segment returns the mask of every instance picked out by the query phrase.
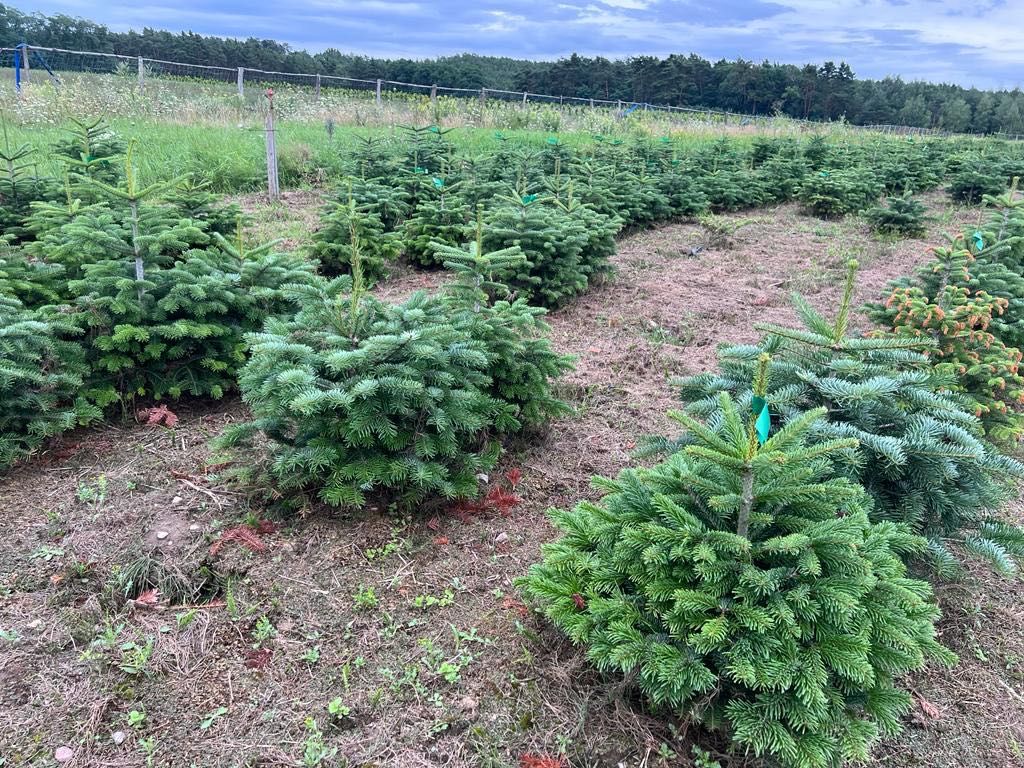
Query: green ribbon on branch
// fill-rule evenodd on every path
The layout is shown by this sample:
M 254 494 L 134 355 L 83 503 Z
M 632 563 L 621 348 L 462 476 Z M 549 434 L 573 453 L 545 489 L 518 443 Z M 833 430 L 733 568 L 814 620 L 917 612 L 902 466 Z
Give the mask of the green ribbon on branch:
M 427 172 L 428 171 L 424 168 L 418 166 L 413 169 L 413 173 L 416 174 L 426 174 Z
M 494 133 L 494 138 L 498 140 L 503 141 L 507 140 L 507 138 L 502 132 L 498 131 Z
M 432 133 L 439 134 L 440 130 L 438 126 L 437 125 L 433 125 L 428 128 L 428 131 Z
M 985 245 L 984 239 L 982 233 L 979 231 L 975 231 L 973 234 L 973 239 L 976 250 L 980 252 L 984 249 Z
M 759 444 L 763 445 L 767 441 L 771 426 L 770 415 L 767 402 L 764 398 L 755 395 L 752 399 L 752 411 L 755 417 L 754 427 L 758 437 Z
M 538 196 L 537 194 L 530 194 L 522 196 L 522 201 L 523 205 L 528 205 L 532 203 L 537 200 Z
M 444 187 L 445 183 L 443 179 L 436 177 L 432 179 L 434 187 L 440 190 Z
M 546 141 L 550 145 L 555 146 L 559 144 L 559 141 L 557 137 L 548 137 Z

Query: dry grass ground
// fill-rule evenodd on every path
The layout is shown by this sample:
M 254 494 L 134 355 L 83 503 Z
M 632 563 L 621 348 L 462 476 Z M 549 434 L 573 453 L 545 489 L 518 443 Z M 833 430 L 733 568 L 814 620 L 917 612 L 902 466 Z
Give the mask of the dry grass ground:
M 53 766 L 58 748 L 72 766 L 287 766 L 314 765 L 513 768 L 524 754 L 564 755 L 574 767 L 687 766 L 692 739 L 713 750 L 715 739 L 647 715 L 628 691 L 596 675 L 581 654 L 524 607 L 512 586 L 552 534 L 543 512 L 593 495 L 588 478 L 625 468 L 642 436 L 672 429 L 662 414 L 675 403 L 668 377 L 709 367 L 718 343 L 754 339 L 753 322 L 792 320 L 786 296 L 797 288 L 823 309 L 836 303 L 845 261 L 854 255 L 864 264 L 858 298 L 874 298 L 887 279 L 909 272 L 944 229 L 974 222 L 976 211 L 946 210 L 935 196 L 936 221 L 928 240 L 881 244 L 856 220 L 822 222 L 801 216 L 790 205 L 769 212 L 737 234 L 732 248 L 689 253 L 702 236 L 696 225 L 676 224 L 634 235 L 621 242 L 616 277 L 550 318 L 554 343 L 578 359 L 562 390 L 578 411 L 527 443 L 510 446 L 502 469 L 521 468 L 523 502 L 506 516 L 339 514 L 311 505 L 304 515 L 268 523 L 246 544 L 231 527 L 265 519 L 266 513 L 216 478 L 207 440 L 246 412 L 239 402 L 175 407 L 181 422 L 173 429 L 124 423 L 76 433 L 0 482 L 0 766 Z M 917 705 L 904 736 L 877 749 L 876 765 L 974 768 L 1024 766 L 1024 586 L 1019 579 L 998 579 L 980 567 L 963 582 L 943 587 L 943 638 L 963 659 L 954 671 L 930 670 L 910 680 Z M 438 273 L 403 272 L 381 289 L 390 298 L 437 284 Z M 305 222 L 306 201 L 272 209 L 279 222 Z M 140 574 L 160 583 L 162 595 L 142 592 Z

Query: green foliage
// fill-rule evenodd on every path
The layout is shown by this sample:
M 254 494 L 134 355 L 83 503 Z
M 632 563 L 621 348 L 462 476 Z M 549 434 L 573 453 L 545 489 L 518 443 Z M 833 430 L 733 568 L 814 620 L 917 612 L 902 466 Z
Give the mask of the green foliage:
M 311 268 L 294 255 L 273 252 L 271 243 L 248 253 L 219 236 L 219 248 L 190 252 L 170 267 L 151 267 L 140 281 L 126 260 L 109 260 L 84 266 L 82 278 L 70 282 L 70 290 L 78 297 L 75 320 L 86 332 L 91 369 L 88 396 L 102 405 L 142 397 L 159 399 L 187 394 L 219 397 L 234 388 L 237 372 L 245 360 L 243 335 L 260 327 L 266 317 L 290 311 L 283 286 L 312 281 Z
M 1004 457 L 980 438 L 981 424 L 960 397 L 949 392 L 957 382 L 947 370 L 934 368 L 927 354 L 934 349 L 929 341 L 888 335 L 869 338 L 848 335 L 847 328 L 855 274 L 852 266 L 837 317 L 829 321 L 797 294 L 793 299 L 802 327 L 757 326 L 767 333 L 759 344 L 728 347 L 719 350 L 719 372 L 701 374 L 681 380 L 681 394 L 688 413 L 717 423 L 720 419 L 719 394 L 726 391 L 740 407 L 748 407 L 752 397 L 750 383 L 761 354 L 770 353 L 770 387 L 765 396 L 775 424 L 780 428 L 813 409 L 826 408 L 826 418 L 816 423 L 809 435 L 813 443 L 856 438 L 859 447 L 836 458 L 837 470 L 866 489 L 873 502 L 872 519 L 897 521 L 930 540 L 934 563 L 942 568 L 955 561 L 947 546 L 950 541 L 972 546 L 984 541 L 996 555 L 989 559 L 1000 569 L 1010 569 L 1013 555 L 1024 555 L 1024 532 L 1012 532 L 995 518 L 1001 505 L 1011 497 L 1012 483 L 1024 477 L 1024 465 Z M 685 436 L 671 448 L 677 449 L 691 437 Z
M 476 238 L 465 251 L 442 243 L 433 243 L 437 258 L 456 278 L 446 288 L 451 320 L 457 326 L 467 331 L 470 337 L 483 342 L 489 360 L 487 369 L 491 382 L 488 392 L 494 397 L 515 407 L 515 417 L 523 426 L 539 426 L 552 418 L 569 412 L 569 406 L 552 394 L 552 382 L 572 367 L 571 358 L 554 352 L 547 337 L 548 327 L 543 318 L 546 313 L 544 309 L 531 306 L 521 297 L 510 300 L 510 288 L 502 281 L 522 267 L 525 258 L 517 246 L 488 254 L 484 251 L 482 220 L 478 217 Z
M 424 266 L 438 265 L 432 243 L 439 242 L 448 245 L 457 245 L 464 237 L 470 214 L 470 208 L 458 194 L 460 183 L 450 183 L 439 177 L 433 177 L 432 182 L 435 192 L 421 200 L 411 217 L 405 222 L 404 241 L 404 254 Z
M 351 183 L 344 201 L 329 203 L 322 216 L 319 229 L 313 234 L 311 252 L 328 274 L 349 273 L 352 268 L 353 241 L 358 241 L 362 269 L 366 280 L 373 283 L 387 276 L 389 267 L 397 258 L 401 249 L 401 242 L 396 233 L 387 231 L 376 201 L 360 203 Z
M 821 217 L 834 217 L 862 211 L 876 201 L 882 192 L 883 186 L 875 177 L 871 170 L 863 167 L 855 167 L 850 169 L 830 170 L 823 170 L 808 176 L 801 187 L 800 196 L 801 203 L 808 212 Z
M 992 170 L 990 165 L 980 162 L 966 164 L 951 176 L 948 190 L 950 195 L 955 201 L 967 204 L 976 204 L 982 202 L 985 195 L 999 195 L 1007 189 L 1007 178 L 997 170 Z
M 486 372 L 489 361 L 487 346 L 450 322 L 445 301 L 419 293 L 400 305 L 388 306 L 363 292 L 349 277 L 292 288 L 290 293 L 300 308 L 295 318 L 269 321 L 262 332 L 249 336 L 251 358 L 240 374 L 240 387 L 255 420 L 227 433 L 223 446 L 242 444 L 260 432 L 269 439 L 270 475 L 283 490 L 314 489 L 322 500 L 335 506 L 362 507 L 372 492 L 392 492 L 405 504 L 433 495 L 454 499 L 477 493 L 477 474 L 494 467 L 501 445 L 488 433 L 519 429 L 514 407 L 487 394 L 491 382 Z
M 164 202 L 170 205 L 177 218 L 190 221 L 209 235 L 216 233 L 226 237 L 232 236 L 240 224 L 242 213 L 238 204 L 224 204 L 220 196 L 210 191 L 211 184 L 209 180 L 188 176 L 177 185 L 164 194 Z
M 864 215 L 872 229 L 880 234 L 910 237 L 920 237 L 925 233 L 926 209 L 924 204 L 907 195 L 902 197 L 891 197 L 887 199 L 886 204 L 874 207 L 867 210 Z
M 78 330 L 57 312 L 36 312 L 25 309 L 15 298 L 0 294 L 0 469 L 8 467 L 15 461 L 30 454 L 49 437 L 100 418 L 98 410 L 86 402 L 81 393 L 86 368 L 82 348 L 72 339 Z
M 52 145 L 52 152 L 63 159 L 68 171 L 77 179 L 82 179 L 75 187 L 75 195 L 88 199 L 89 195 L 96 192 L 96 188 L 88 184 L 90 180 L 116 186 L 122 179 L 123 167 L 120 159 L 128 149 L 124 141 L 112 130 L 103 118 L 81 120 L 73 117 L 68 117 L 73 127 L 67 130 L 68 135 Z
M 518 245 L 527 260 L 509 277 L 509 285 L 521 296 L 541 306 L 557 307 L 586 290 L 593 270 L 585 261 L 584 250 L 590 239 L 581 221 L 521 186 L 502 198 L 499 205 L 486 214 L 483 247 L 488 251 L 499 251 Z
M 929 354 L 938 368 L 952 377 L 954 390 L 962 392 L 974 413 L 981 419 L 987 434 L 997 441 L 1010 439 L 1024 432 L 1024 417 L 1015 407 L 1024 400 L 1024 378 L 1019 371 L 1023 353 L 1017 348 L 1009 346 L 994 334 L 996 318 L 1006 311 L 1009 301 L 976 288 L 971 281 L 971 262 L 973 258 L 965 237 L 954 238 L 950 248 L 934 248 L 936 258 L 919 270 L 917 279 L 904 278 L 891 283 L 883 302 L 869 305 L 869 315 L 892 332 L 905 337 L 933 340 L 936 346 Z
M 652 469 L 626 471 L 616 480 L 597 481 L 608 494 L 600 503 L 583 502 L 571 511 L 554 511 L 551 517 L 564 536 L 543 548 L 543 559 L 520 584 L 523 590 L 601 669 L 626 674 L 656 707 L 686 713 L 712 726 L 726 726 L 738 748 L 772 759 L 785 768 L 829 768 L 848 760 L 865 760 L 878 735 L 897 733 L 911 698 L 897 687 L 896 678 L 934 658 L 951 664 L 955 657 L 936 642 L 934 622 L 938 614 L 927 583 L 908 578 L 901 556 L 921 551 L 926 543 L 899 524 L 869 522 L 870 500 L 859 486 L 833 475 L 831 461 L 856 445 L 853 439 L 810 442 L 809 435 L 823 416 L 823 409 L 809 411 L 785 425 L 762 445 L 728 394 L 719 398 L 720 419 L 707 427 L 683 414 L 676 414 L 695 442 Z M 763 370 L 754 391 L 763 391 Z

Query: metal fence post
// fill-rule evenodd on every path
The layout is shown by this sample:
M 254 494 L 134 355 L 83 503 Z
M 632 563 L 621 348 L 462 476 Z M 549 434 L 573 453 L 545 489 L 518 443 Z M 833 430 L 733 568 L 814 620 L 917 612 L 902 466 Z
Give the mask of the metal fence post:
M 321 75 L 317 72 L 315 82 L 315 97 L 318 101 L 321 96 Z
M 430 94 L 430 99 L 433 104 L 436 104 L 437 100 L 437 84 L 432 84 Z
M 23 47 L 23 57 L 24 71 L 23 82 L 25 85 L 29 84 L 30 78 L 30 50 L 27 44 Z
M 244 68 L 239 66 L 237 74 L 237 92 L 239 97 L 244 97 Z
M 524 90 L 523 94 L 522 103 L 524 107 L 527 103 L 528 97 L 528 93 Z
M 139 55 L 137 62 L 138 85 L 140 93 L 144 92 L 145 82 L 145 74 L 143 58 Z
M 486 88 L 481 88 L 479 97 L 481 109 L 484 109 L 486 105 Z
M 382 103 L 382 80 L 378 78 L 376 81 L 376 93 L 375 95 L 377 104 L 379 107 Z

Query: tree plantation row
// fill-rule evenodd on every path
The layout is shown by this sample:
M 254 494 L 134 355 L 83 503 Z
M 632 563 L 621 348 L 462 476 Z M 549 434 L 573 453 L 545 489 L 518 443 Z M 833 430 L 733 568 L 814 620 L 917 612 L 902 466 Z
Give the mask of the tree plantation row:
M 550 515 L 560 533 L 518 586 L 603 671 L 631 680 L 656 712 L 689 714 L 738 753 L 749 752 L 790 768 L 823 768 L 865 758 L 878 737 L 898 732 L 911 701 L 900 678 L 930 661 L 957 662 L 935 637 L 939 609 L 925 578 L 954 578 L 965 558 L 981 558 L 1007 574 L 1024 553 L 1024 532 L 1001 515 L 1024 469 L 1010 454 L 1024 427 L 1024 381 L 1019 370 L 1024 342 L 1024 207 L 1015 191 L 1024 157 L 1012 144 L 972 141 L 725 139 L 680 147 L 671 137 L 625 142 L 598 137 L 572 149 L 553 136 L 539 149 L 497 136 L 487 150 L 462 151 L 438 127 L 406 128 L 399 139 L 366 137 L 344 161 L 347 173 L 327 199 L 309 245 L 292 253 L 246 242 L 244 218 L 192 176 L 139 184 L 136 146 L 96 123 L 77 123 L 68 140 L 51 148 L 66 168 L 62 178 L 41 177 L 28 147 L 5 149 L 0 210 L 7 245 L 0 260 L 0 468 L 27 461 L 59 433 L 156 401 L 240 393 L 252 417 L 216 438 L 216 447 L 236 463 L 236 480 L 261 484 L 286 509 L 318 500 L 333 508 L 408 507 L 475 497 L 511 435 L 537 439 L 537 429 L 573 410 L 561 397 L 558 380 L 574 363 L 551 346 L 544 317 L 612 275 L 617 235 L 627 229 L 696 217 L 709 233 L 729 231 L 725 212 L 796 200 L 813 217 L 862 214 L 884 238 L 920 234 L 925 209 L 913 194 L 942 186 L 958 202 L 984 205 L 978 229 L 954 235 L 917 273 L 894 282 L 867 312 L 878 325 L 864 335 L 850 329 L 857 263 L 850 262 L 843 297 L 831 318 L 794 296 L 801 326 L 758 325 L 759 343 L 721 348 L 718 369 L 678 381 L 680 434 L 651 440 L 645 448 L 659 463 L 596 481 L 606 496 Z M 449 272 L 442 288 L 388 304 L 370 290 L 400 261 Z M 692 262 L 679 259 L 679 280 Z

